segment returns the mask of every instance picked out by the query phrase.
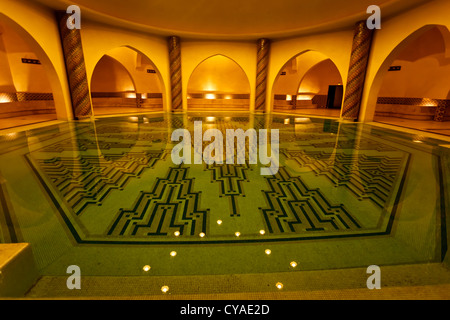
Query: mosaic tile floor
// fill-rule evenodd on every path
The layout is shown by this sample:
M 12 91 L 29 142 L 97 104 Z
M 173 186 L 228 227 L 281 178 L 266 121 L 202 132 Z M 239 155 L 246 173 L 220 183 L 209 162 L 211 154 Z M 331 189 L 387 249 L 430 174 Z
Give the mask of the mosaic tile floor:
M 415 140 L 414 136 L 373 126 L 294 116 L 244 115 L 234 116 L 191 114 L 180 115 L 154 114 L 98 119 L 94 122 L 68 123 L 0 136 L 0 242 L 31 242 L 39 271 L 46 276 L 63 276 L 68 265 L 79 265 L 86 276 L 145 276 L 142 266 L 151 264 L 151 276 L 167 276 L 292 272 L 387 265 L 427 263 L 442 263 L 447 254 L 449 156 L 450 149 L 441 147 L 442 141 L 431 139 Z M 179 127 L 193 131 L 195 121 L 203 121 L 204 130 L 215 128 L 223 132 L 227 129 L 278 129 L 280 133 L 280 168 L 274 176 L 260 176 L 261 164 L 229 164 L 173 165 L 170 152 L 177 142 L 170 141 L 171 132 Z
M 323 117 L 339 118 L 341 113 L 341 109 L 333 109 L 313 108 L 298 108 L 294 110 L 290 110 L 276 109 L 273 111 L 276 113 L 281 113 L 294 114 L 310 116 Z
M 142 299 L 207 300 L 304 300 L 377 299 L 401 300 L 408 299 L 443 299 L 448 300 L 450 296 L 450 272 L 435 263 L 431 265 L 383 267 L 382 282 L 382 290 L 368 290 L 365 286 L 367 275 L 365 269 L 354 269 L 279 273 L 267 274 L 263 277 L 257 274 L 178 277 L 88 277 L 84 279 L 81 290 L 69 290 L 65 288 L 66 277 L 43 277 L 40 282 L 29 291 L 26 298 L 52 298 L 57 297 L 89 299 Z M 164 295 L 160 289 L 164 285 L 168 286 L 170 290 Z M 284 285 L 282 290 L 275 289 L 275 284 L 280 282 Z M 404 276 L 420 272 L 421 277 Z M 195 294 L 192 293 L 192 287 L 196 287 Z
M 55 120 L 56 120 L 56 114 L 34 114 L 36 115 L 22 116 L 15 117 L 9 118 L 4 118 L 0 119 L 0 130 L 5 129 L 11 128 L 15 128 L 26 125 L 27 125 Z
M 430 120 L 431 121 L 423 121 L 417 120 L 405 119 L 390 117 L 382 117 L 376 116 L 374 120 L 381 123 L 389 124 L 401 127 L 410 128 L 427 132 L 435 133 L 449 137 L 450 135 L 450 121 L 439 122 Z
M 134 107 L 118 106 L 112 107 L 94 106 L 94 112 L 95 116 L 112 116 L 116 115 L 121 114 L 150 113 L 155 112 L 155 108 L 140 108 Z M 161 109 L 157 108 L 156 107 L 156 111 L 161 111 Z

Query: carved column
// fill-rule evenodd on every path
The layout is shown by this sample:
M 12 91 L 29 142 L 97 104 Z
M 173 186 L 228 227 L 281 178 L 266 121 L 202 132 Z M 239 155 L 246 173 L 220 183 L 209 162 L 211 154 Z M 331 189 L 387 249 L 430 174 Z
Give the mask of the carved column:
M 73 113 L 75 119 L 77 119 L 92 116 L 91 100 L 89 86 L 86 71 L 80 29 L 69 29 L 67 26 L 67 19 L 71 16 L 64 11 L 57 11 L 56 14 L 61 40 L 64 57 L 71 96 Z
M 182 101 L 183 103 L 182 94 L 182 83 L 181 60 L 181 51 L 180 40 L 177 36 L 172 36 L 168 38 L 169 50 L 169 57 L 170 69 L 171 85 L 172 107 L 172 111 L 183 111 Z
M 449 100 L 443 100 L 439 102 L 435 112 L 434 119 L 434 121 L 443 122 L 445 118 L 446 111 L 449 104 Z
M 353 41 L 350 64 L 347 83 L 342 113 L 342 118 L 350 120 L 358 120 L 360 108 L 367 68 L 374 31 L 367 28 L 366 21 L 359 21 L 356 25 Z
M 266 109 L 266 99 L 267 77 L 267 73 L 269 61 L 270 47 L 270 41 L 267 39 L 259 39 L 257 45 L 257 74 L 256 81 L 255 104 L 255 112 L 264 112 Z

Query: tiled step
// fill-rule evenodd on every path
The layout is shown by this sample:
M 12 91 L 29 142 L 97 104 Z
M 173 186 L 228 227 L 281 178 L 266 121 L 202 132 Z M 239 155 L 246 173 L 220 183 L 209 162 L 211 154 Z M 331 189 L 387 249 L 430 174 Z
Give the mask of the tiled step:
M 381 290 L 369 290 L 366 286 L 366 282 L 369 276 L 365 268 L 308 271 L 259 274 L 249 274 L 170 276 L 87 276 L 81 275 L 81 289 L 68 289 L 67 282 L 69 276 L 43 276 L 24 297 L 28 299 L 184 299 L 192 300 L 199 299 L 286 299 L 422 299 L 450 299 L 450 270 L 443 264 L 431 264 L 396 266 L 384 266 L 381 270 Z M 280 290 L 276 285 L 280 283 L 284 284 Z M 163 292 L 163 287 L 167 287 L 167 291 Z
M 25 243 L 20 243 L 16 244 L 0 244 L 0 297 L 22 297 L 29 290 L 39 277 L 38 271 L 36 267 L 30 245 Z

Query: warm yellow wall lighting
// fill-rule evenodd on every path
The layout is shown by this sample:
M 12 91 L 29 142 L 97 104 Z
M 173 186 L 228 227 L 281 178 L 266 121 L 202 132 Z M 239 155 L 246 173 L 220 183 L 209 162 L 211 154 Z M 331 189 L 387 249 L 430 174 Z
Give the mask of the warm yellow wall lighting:
M 311 123 L 311 119 L 309 118 L 295 118 L 295 123 Z
M 311 101 L 313 97 L 311 96 L 297 96 L 297 101 Z
M 436 107 L 437 105 L 436 101 L 435 101 L 432 99 L 427 98 L 423 98 L 421 101 L 420 106 L 429 107 Z
M 0 103 L 7 103 L 12 102 L 10 98 L 9 99 L 8 95 L 2 94 L 0 94 Z

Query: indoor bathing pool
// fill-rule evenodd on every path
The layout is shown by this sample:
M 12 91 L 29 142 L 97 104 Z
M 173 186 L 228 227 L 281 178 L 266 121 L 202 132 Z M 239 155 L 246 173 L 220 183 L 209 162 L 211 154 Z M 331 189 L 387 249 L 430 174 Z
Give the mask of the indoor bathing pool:
M 0 135 L 0 243 L 30 243 L 40 279 L 27 295 L 31 297 L 85 295 L 153 295 L 174 294 L 264 292 L 329 289 L 366 288 L 367 266 L 381 266 L 383 286 L 448 284 L 448 225 L 450 165 L 450 142 L 424 137 L 367 124 L 347 123 L 334 120 L 294 116 L 237 114 L 230 117 L 218 114 L 162 114 L 154 114 L 104 118 L 48 126 L 27 131 Z M 228 129 L 279 129 L 279 169 L 275 175 L 260 175 L 261 164 L 173 164 L 171 150 L 179 143 L 170 141 L 174 129 L 184 128 L 193 131 L 195 121 L 203 121 L 203 131 L 214 128 L 224 132 Z M 77 265 L 81 271 L 83 290 L 67 290 L 67 267 Z

